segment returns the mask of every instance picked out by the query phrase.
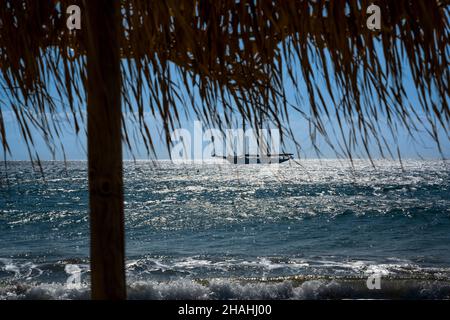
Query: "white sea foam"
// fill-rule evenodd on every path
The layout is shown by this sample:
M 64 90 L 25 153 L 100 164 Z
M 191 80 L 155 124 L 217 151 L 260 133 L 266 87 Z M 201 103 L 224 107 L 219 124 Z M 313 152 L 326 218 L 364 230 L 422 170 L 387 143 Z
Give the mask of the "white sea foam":
M 128 287 L 128 299 L 158 300 L 171 299 L 190 299 L 194 300 L 215 299 L 242 299 L 246 300 L 261 299 L 354 299 L 393 298 L 416 299 L 450 299 L 450 283 L 443 281 L 417 280 L 385 280 L 382 284 L 382 290 L 368 290 L 364 279 L 315 279 L 303 281 L 290 280 L 278 281 L 247 281 L 231 279 L 213 279 L 200 281 L 184 279 L 173 281 L 140 281 L 132 282 Z M 70 288 L 64 284 L 52 283 L 45 283 L 41 284 L 18 284 L 0 285 L 0 299 L 90 299 L 89 287 L 85 284 L 77 289 Z
M 39 267 L 39 266 L 34 263 L 30 261 L 18 262 L 12 259 L 8 258 L 0 258 L 0 271 L 8 272 L 13 274 L 12 279 L 30 279 L 39 277 L 43 272 Z

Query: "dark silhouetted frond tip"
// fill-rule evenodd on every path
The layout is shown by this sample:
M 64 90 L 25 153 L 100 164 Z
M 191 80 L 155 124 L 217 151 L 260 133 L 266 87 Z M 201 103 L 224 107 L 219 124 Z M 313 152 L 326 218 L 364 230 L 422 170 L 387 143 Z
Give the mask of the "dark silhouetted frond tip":
M 449 132 L 449 7 L 447 1 L 435 0 L 345 0 L 323 1 L 317 0 L 267 1 L 205 0 L 122 1 L 120 47 L 122 59 L 123 113 L 132 115 L 136 128 L 125 127 L 123 138 L 128 148 L 132 149 L 132 138 L 140 136 L 149 154 L 154 152 L 155 129 L 145 121 L 147 111 L 163 123 L 165 143 L 170 144 L 170 131 L 178 125 L 181 113 L 193 114 L 208 125 L 225 128 L 238 118 L 253 126 L 270 123 L 284 130 L 283 134 L 295 140 L 295 132 L 289 129 L 289 121 L 298 116 L 308 119 L 310 135 L 315 148 L 318 134 L 340 155 L 352 159 L 361 150 L 371 159 L 372 146 L 378 146 L 382 154 L 396 155 L 398 149 L 387 142 L 389 134 L 395 136 L 399 126 L 406 128 L 411 136 L 426 132 L 440 145 L 440 131 Z M 79 4 L 82 13 L 89 1 L 73 0 L 67 1 L 3 0 L 0 5 L 0 79 L 2 88 L 1 109 L 10 111 L 15 117 L 27 145 L 32 149 L 33 141 L 30 126 L 37 128 L 51 149 L 61 133 L 61 126 L 50 114 L 65 114 L 65 120 L 71 123 L 76 134 L 85 124 L 86 51 L 89 32 L 103 32 L 87 28 L 82 15 L 82 29 L 70 32 L 66 26 L 66 7 Z M 378 31 L 368 30 L 366 8 L 373 3 L 382 8 L 382 28 Z M 4 118 L 0 111 L 0 137 L 4 152 L 10 152 Z M 405 88 L 408 74 L 412 77 L 415 88 Z M 379 124 L 380 119 L 388 124 L 389 131 Z M 332 129 L 327 123 L 336 124 Z

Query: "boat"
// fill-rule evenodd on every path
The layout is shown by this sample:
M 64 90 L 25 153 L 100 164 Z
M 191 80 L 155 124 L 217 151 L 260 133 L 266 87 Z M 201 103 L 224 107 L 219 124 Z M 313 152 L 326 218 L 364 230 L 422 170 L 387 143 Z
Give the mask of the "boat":
M 292 153 L 280 153 L 278 154 L 256 155 L 248 154 L 242 155 L 218 156 L 214 154 L 212 156 L 216 158 L 220 158 L 224 159 L 233 164 L 269 164 L 282 163 L 294 158 Z

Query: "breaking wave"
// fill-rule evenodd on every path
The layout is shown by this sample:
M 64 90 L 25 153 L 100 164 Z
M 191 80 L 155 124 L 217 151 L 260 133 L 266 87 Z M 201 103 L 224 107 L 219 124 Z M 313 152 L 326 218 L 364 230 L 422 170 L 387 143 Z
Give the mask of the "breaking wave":
M 222 279 L 200 280 L 180 280 L 173 281 L 139 281 L 131 283 L 128 288 L 128 299 L 146 299 L 153 300 L 176 299 L 201 300 L 206 299 L 217 299 L 221 300 L 236 299 L 250 300 L 255 299 L 379 299 L 450 299 L 450 283 L 446 281 L 433 280 L 399 279 L 389 279 L 381 281 L 381 290 L 368 290 L 365 279 L 312 279 L 308 280 L 284 279 L 265 281 Z M 0 299 L 90 299 L 89 286 L 83 285 L 78 288 L 69 288 L 63 284 L 52 283 L 32 284 L 16 284 L 0 285 Z

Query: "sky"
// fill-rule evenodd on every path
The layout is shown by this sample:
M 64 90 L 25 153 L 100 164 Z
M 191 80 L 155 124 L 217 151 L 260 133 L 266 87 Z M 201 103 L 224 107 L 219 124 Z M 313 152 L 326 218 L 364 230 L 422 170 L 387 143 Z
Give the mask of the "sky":
M 425 131 L 419 133 L 413 138 L 409 135 L 406 129 L 400 127 L 395 138 L 386 133 L 387 142 L 393 146 L 398 145 L 401 153 L 402 158 L 410 158 L 441 159 L 450 157 L 450 143 L 447 132 L 442 129 L 440 131 L 443 155 L 439 153 L 436 143 Z M 37 153 L 42 160 L 63 160 L 64 156 L 68 160 L 86 160 L 86 138 L 83 129 L 77 136 L 74 132 L 73 128 L 69 122 L 62 120 L 64 129 L 60 138 L 57 142 L 64 146 L 64 154 L 59 147 L 54 156 L 36 130 L 32 128 L 32 132 L 35 142 L 32 153 Z M 300 156 L 292 141 L 287 141 L 281 151 L 294 153 L 296 157 L 307 158 L 336 158 L 340 156 L 327 145 L 324 139 L 318 138 L 317 143 L 320 148 L 321 154 L 317 154 L 311 143 L 308 128 L 308 122 L 294 109 L 289 110 L 290 121 L 289 125 L 294 133 L 295 138 L 301 147 Z M 11 148 L 11 154 L 7 154 L 6 160 L 30 160 L 27 148 L 13 114 L 9 109 L 8 105 L 2 104 L 2 109 L 6 124 L 7 137 Z M 169 153 L 163 138 L 161 122 L 149 114 L 146 119 L 148 125 L 152 132 L 157 159 L 169 159 Z M 124 159 L 150 159 L 140 139 L 133 141 L 133 149 L 131 153 L 124 145 Z M 189 111 L 186 116 L 182 114 L 178 127 L 186 129 L 193 137 L 194 129 L 194 122 L 198 119 Z M 405 87 L 412 105 L 418 107 L 416 111 L 420 112 L 418 100 L 414 98 L 415 88 L 410 75 L 406 71 L 405 82 Z M 287 82 L 286 87 L 289 102 L 305 110 L 309 108 L 308 102 L 301 102 L 301 106 L 296 98 L 297 88 Z M 375 145 L 370 145 L 370 152 L 373 158 L 380 158 L 381 156 Z M 385 117 L 381 116 L 379 122 L 383 132 L 389 132 Z M 324 124 L 330 128 L 335 127 L 337 123 L 333 118 Z M 364 152 L 356 152 L 355 158 L 368 157 Z M 330 139 L 335 142 L 339 142 L 340 138 L 331 134 Z M 0 101 L 5 101 L 6 92 L 1 92 Z M 132 128 L 134 124 L 127 120 L 127 127 Z M 306 92 L 306 87 L 302 86 L 297 89 Z M 325 83 L 318 83 L 318 85 L 325 89 Z M 0 156 L 4 159 L 4 154 L 2 149 Z M 206 140 L 202 146 L 207 146 Z M 331 105 L 331 100 L 326 101 Z M 305 97 L 304 101 L 309 100 Z
M 442 157 L 438 151 L 435 141 L 426 133 L 415 135 L 416 141 L 404 130 L 400 130 L 398 136 L 398 143 L 403 158 L 414 158 L 439 159 Z M 69 160 L 86 160 L 86 137 L 82 130 L 77 136 L 68 123 L 62 133 L 60 141 L 64 147 L 65 157 Z M 7 118 L 6 128 L 12 154 L 7 156 L 7 160 L 29 160 L 29 156 L 27 148 L 15 119 L 11 116 Z M 318 158 L 317 154 L 312 146 L 308 131 L 308 123 L 299 117 L 292 119 L 290 125 L 302 149 L 300 157 L 304 158 Z M 169 159 L 169 153 L 161 134 L 162 129 L 160 123 L 152 117 L 148 117 L 148 121 L 149 127 L 155 129 L 154 137 L 156 156 L 160 159 Z M 36 130 L 33 130 L 35 139 L 35 145 L 34 149 L 42 160 L 63 160 L 64 156 L 61 150 L 57 150 L 55 159 Z M 124 159 L 149 159 L 143 144 L 137 141 L 131 153 L 124 145 Z M 319 138 L 318 143 L 321 153 L 320 157 L 325 158 L 337 158 L 336 153 L 328 147 L 324 140 Z M 184 118 L 178 127 L 186 129 L 190 133 L 193 138 L 194 134 L 194 121 L 199 121 L 194 117 L 188 119 Z M 450 157 L 450 145 L 449 141 L 445 139 L 444 132 L 441 132 L 442 141 L 441 141 L 445 159 Z M 296 148 L 292 142 L 287 142 L 282 151 L 296 153 Z M 380 157 L 374 146 L 371 150 L 376 159 Z M 0 157 L 4 157 L 3 150 Z M 206 140 L 203 145 L 207 144 Z M 208 128 L 204 127 L 204 131 Z

